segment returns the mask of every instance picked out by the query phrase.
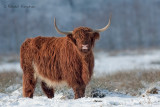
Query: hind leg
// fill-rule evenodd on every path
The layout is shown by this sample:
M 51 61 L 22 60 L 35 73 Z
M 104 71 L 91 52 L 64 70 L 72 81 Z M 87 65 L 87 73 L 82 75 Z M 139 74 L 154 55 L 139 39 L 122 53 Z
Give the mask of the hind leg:
M 41 86 L 43 91 L 46 95 L 48 98 L 53 98 L 54 96 L 54 89 L 53 88 L 49 88 L 45 82 L 41 82 Z
M 31 69 L 30 72 L 27 72 L 23 74 L 23 96 L 26 97 L 33 98 L 33 94 L 35 89 L 36 82 L 37 82 L 35 78 L 34 79 L 34 75 Z

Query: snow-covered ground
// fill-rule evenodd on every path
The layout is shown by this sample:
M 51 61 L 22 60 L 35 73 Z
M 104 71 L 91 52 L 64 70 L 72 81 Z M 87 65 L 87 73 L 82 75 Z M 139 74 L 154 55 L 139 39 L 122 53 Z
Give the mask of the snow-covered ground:
M 106 94 L 104 98 L 92 98 L 86 97 L 75 100 L 73 98 L 69 99 L 64 95 L 62 93 L 56 94 L 54 98 L 50 99 L 49 99 L 45 96 L 34 96 L 34 98 L 33 99 L 27 98 L 23 98 L 22 95 L 22 88 L 20 88 L 15 91 L 14 91 L 10 94 L 8 94 L 0 93 L 0 107 L 114 107 L 112 106 L 121 107 L 130 107 L 132 106 L 137 107 L 146 106 L 155 107 L 159 107 L 160 105 L 160 94 L 148 95 L 146 93 L 145 96 L 136 97 L 120 94 L 115 92 L 115 93 L 107 91 L 108 90 L 103 91 L 102 89 L 102 92 Z
M 160 69 L 160 51 L 145 51 L 147 52 L 139 55 L 139 54 L 130 55 L 130 54 L 125 55 L 121 54 L 115 56 L 111 56 L 108 54 L 104 52 L 100 52 L 95 54 L 95 66 L 94 70 L 96 75 L 98 74 L 107 73 L 114 73 L 120 71 L 129 71 L 135 69 Z M 13 71 L 22 72 L 20 66 L 19 62 L 14 62 L 12 63 L 1 63 L 0 66 L 0 72 L 7 71 Z
M 53 99 L 49 99 L 45 96 L 34 96 L 34 98 L 33 99 L 25 98 L 22 97 L 22 86 L 19 85 L 21 84 L 13 84 L 13 86 L 11 86 L 6 89 L 6 93 L 0 93 L 0 107 L 40 107 L 38 106 L 45 107 L 96 107 L 110 107 L 114 106 L 121 107 L 129 107 L 133 106 L 136 107 L 147 106 L 159 107 L 160 105 L 160 92 L 157 93 L 159 94 L 145 94 L 144 92 L 144 96 L 135 97 L 128 95 L 121 94 L 116 92 L 110 92 L 106 90 L 102 90 L 102 93 L 106 95 L 105 96 L 104 98 L 95 98 L 87 97 L 75 100 L 73 98 L 73 92 L 72 90 L 70 94 L 70 98 L 61 93 L 56 93 L 54 98 Z M 95 66 L 94 71 L 95 69 L 95 75 L 99 74 L 108 73 L 114 73 L 120 71 L 129 71 L 135 69 L 160 69 L 160 51 L 150 51 L 152 52 L 147 52 L 143 54 L 119 54 L 115 56 L 112 56 L 106 53 L 102 52 L 95 54 Z M 13 71 L 22 72 L 20 66 L 19 62 L 7 63 L 0 62 L 0 72 L 7 71 Z
M 95 69 L 94 67 L 95 73 L 114 73 L 119 71 L 123 72 L 124 71 L 128 71 L 136 69 L 160 69 L 160 51 L 148 51 L 148 52 L 146 51 L 145 53 L 141 54 L 128 54 L 124 55 L 126 54 L 121 54 L 114 56 L 107 55 L 106 53 L 102 52 L 101 52 L 97 54 L 96 53 L 95 65 Z
M 22 72 L 21 68 L 20 67 L 20 63 L 18 62 L 15 62 L 11 63 L 4 63 L 0 64 L 0 72 L 5 72 L 3 71 L 11 72 L 9 71 L 14 72 L 12 71 L 18 72 Z

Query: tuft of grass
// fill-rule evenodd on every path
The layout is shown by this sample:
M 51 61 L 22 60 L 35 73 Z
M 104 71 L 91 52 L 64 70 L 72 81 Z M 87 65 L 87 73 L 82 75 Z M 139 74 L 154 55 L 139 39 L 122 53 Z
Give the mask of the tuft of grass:
M 5 92 L 5 89 L 10 86 L 14 84 L 22 84 L 22 74 L 18 73 L 13 71 L 14 72 L 4 72 L 0 73 L 0 92 Z
M 110 91 L 120 92 L 121 93 L 125 94 L 129 94 L 133 96 L 137 96 L 142 94 L 141 91 L 142 89 L 149 88 L 144 85 L 146 84 L 154 84 L 159 81 L 160 81 L 160 70 L 155 70 L 151 69 L 153 70 L 132 70 L 128 72 L 129 71 L 123 72 L 118 72 L 114 74 L 110 74 L 103 76 L 99 77 L 95 77 L 93 78 L 88 86 L 88 88 L 87 92 L 89 96 L 92 96 L 88 92 L 95 88 L 101 88 L 106 89 Z M 145 84 L 144 83 L 145 81 Z

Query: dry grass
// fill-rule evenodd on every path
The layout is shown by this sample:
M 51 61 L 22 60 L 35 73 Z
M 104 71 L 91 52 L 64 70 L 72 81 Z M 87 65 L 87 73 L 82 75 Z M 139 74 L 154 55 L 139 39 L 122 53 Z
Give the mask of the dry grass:
M 22 84 L 22 74 L 15 72 L 2 72 L 4 73 L 0 73 L 0 92 L 5 92 L 5 89 L 10 86 L 14 84 Z
M 144 84 L 145 81 L 145 84 L 153 84 L 159 81 L 160 81 L 160 71 L 158 70 L 150 70 L 146 71 L 140 70 L 132 70 L 134 71 L 126 72 L 119 72 L 111 75 L 107 75 L 100 77 L 93 77 L 89 85 L 87 86 L 86 93 L 87 96 L 92 96 L 91 94 L 94 89 L 102 89 L 112 91 L 121 92 L 119 93 L 129 94 L 134 96 L 139 95 L 141 95 L 141 90 L 146 88 L 146 86 Z M 16 72 L 2 72 L 4 73 L 0 73 L 0 92 L 6 93 L 5 90 L 8 87 L 14 84 L 21 84 L 20 88 L 22 85 L 22 74 L 20 74 Z M 38 83 L 36 90 L 35 95 L 43 95 L 41 88 L 40 90 L 40 86 Z
M 160 81 L 160 71 L 158 70 L 146 70 L 148 71 L 140 70 L 132 70 L 134 71 L 126 72 L 120 72 L 110 75 L 106 75 L 101 77 L 95 78 L 94 77 L 88 86 L 87 94 L 89 91 L 95 88 L 99 88 L 108 89 L 110 91 L 114 91 L 126 94 L 129 94 L 133 96 L 141 95 L 142 94 L 141 91 L 142 89 L 149 88 L 144 85 L 147 84 L 154 84 L 159 81 Z

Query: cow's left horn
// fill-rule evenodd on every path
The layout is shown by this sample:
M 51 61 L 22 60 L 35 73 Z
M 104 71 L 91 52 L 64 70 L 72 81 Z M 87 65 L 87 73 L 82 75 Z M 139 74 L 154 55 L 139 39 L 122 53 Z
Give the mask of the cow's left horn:
M 54 17 L 54 25 L 55 27 L 57 32 L 63 35 L 73 34 L 72 33 L 72 31 L 70 31 L 64 32 L 59 30 L 56 24 L 56 19 Z
M 112 15 L 110 15 L 109 22 L 108 23 L 104 28 L 93 30 L 93 32 L 102 32 L 108 29 L 109 25 L 110 27 L 111 19 Z

